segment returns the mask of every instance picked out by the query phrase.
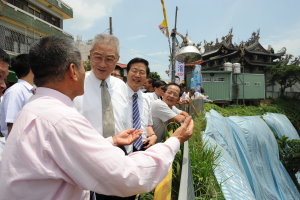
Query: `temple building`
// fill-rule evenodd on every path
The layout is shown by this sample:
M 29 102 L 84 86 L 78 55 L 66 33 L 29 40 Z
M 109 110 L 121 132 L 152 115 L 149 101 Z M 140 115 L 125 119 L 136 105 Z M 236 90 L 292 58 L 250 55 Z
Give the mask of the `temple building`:
M 222 70 L 224 67 L 224 63 L 228 62 L 233 63 L 240 63 L 242 67 L 242 72 L 247 73 L 264 73 L 267 66 L 272 66 L 276 64 L 286 52 L 286 48 L 284 46 L 279 52 L 274 52 L 274 49 L 269 45 L 268 49 L 266 49 L 261 45 L 259 41 L 260 37 L 260 31 L 253 32 L 249 40 L 238 44 L 232 44 L 233 33 L 232 35 L 232 28 L 227 35 L 222 37 L 220 43 L 217 38 L 215 43 L 211 42 L 209 43 L 204 40 L 204 52 L 202 55 L 203 62 L 202 65 L 202 70 Z
M 204 87 L 210 88 L 219 84 L 223 87 L 226 82 L 225 76 L 229 76 L 228 72 L 231 71 L 232 77 L 228 79 L 231 85 L 228 94 L 230 100 L 237 99 L 242 99 L 249 94 L 254 94 L 247 99 L 277 98 L 279 96 L 280 86 L 277 84 L 274 85 L 269 82 L 270 76 L 267 67 L 277 65 L 287 65 L 291 60 L 292 55 L 286 54 L 286 48 L 282 47 L 279 51 L 275 51 L 269 44 L 267 49 L 260 42 L 260 30 L 253 32 L 251 36 L 247 41 L 243 41 L 238 44 L 232 42 L 233 37 L 232 28 L 227 35 L 222 37 L 220 42 L 217 38 L 215 42 L 208 42 L 204 40 L 202 45 L 203 49 L 201 65 L 202 66 L 203 82 Z M 299 98 L 300 90 L 300 86 L 298 82 L 293 86 L 286 89 L 285 95 L 290 97 Z M 187 83 L 191 82 L 193 76 L 194 70 L 191 66 L 185 66 Z M 224 89 L 219 89 L 217 90 L 212 93 L 218 94 L 224 91 Z M 259 90 L 261 94 L 256 96 Z M 249 80 L 244 79 L 247 75 Z M 210 77 L 215 74 L 214 78 Z M 237 66 L 239 70 L 235 70 Z M 260 80 L 256 79 L 260 76 Z M 245 90 L 249 87 L 249 91 Z M 241 90 L 243 94 L 241 98 Z M 227 69 L 228 66 L 232 68 Z M 239 83 L 242 78 L 243 81 Z

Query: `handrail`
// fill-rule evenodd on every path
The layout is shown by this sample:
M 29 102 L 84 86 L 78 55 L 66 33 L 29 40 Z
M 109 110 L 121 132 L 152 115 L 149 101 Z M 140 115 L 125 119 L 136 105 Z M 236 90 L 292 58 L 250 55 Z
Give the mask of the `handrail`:
M 189 144 L 187 140 L 184 144 L 183 154 L 182 165 L 179 190 L 178 199 L 179 200 L 194 200 L 195 198 L 194 188 L 193 181 L 191 166 L 189 155 Z M 179 108 L 187 112 L 191 115 L 195 116 L 199 113 L 203 112 L 204 108 L 204 103 L 203 99 L 197 99 L 190 101 L 189 104 L 182 104 L 178 105 Z
M 182 163 L 182 167 L 180 183 L 179 191 L 178 200 L 194 200 L 195 198 L 193 182 L 191 167 L 189 156 L 189 151 L 188 142 L 187 140 L 184 144 L 183 159 Z

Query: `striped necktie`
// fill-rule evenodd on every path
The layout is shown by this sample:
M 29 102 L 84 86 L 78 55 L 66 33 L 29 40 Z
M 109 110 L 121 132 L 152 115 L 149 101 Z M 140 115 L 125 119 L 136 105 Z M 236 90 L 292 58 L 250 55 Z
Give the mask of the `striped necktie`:
M 102 80 L 101 85 L 101 93 L 102 109 L 102 113 L 103 137 L 108 138 L 106 137 L 114 136 L 115 134 L 115 126 L 113 110 L 111 99 L 111 97 L 108 90 L 106 81 L 104 80 Z
M 136 129 L 141 129 L 141 122 L 139 110 L 137 99 L 138 98 L 138 94 L 136 93 L 134 93 L 132 97 L 133 99 L 132 114 L 133 124 L 133 128 Z M 140 136 L 135 142 L 134 140 L 133 146 L 134 146 L 136 150 L 140 150 L 142 146 L 142 137 Z

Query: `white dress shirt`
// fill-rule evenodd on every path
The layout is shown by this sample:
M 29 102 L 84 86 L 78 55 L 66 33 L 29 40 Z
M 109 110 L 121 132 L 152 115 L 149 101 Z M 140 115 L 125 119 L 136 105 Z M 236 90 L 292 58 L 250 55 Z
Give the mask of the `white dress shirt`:
M 189 91 L 186 96 L 188 100 L 189 99 L 196 99 L 201 98 L 200 95 L 200 93 L 199 92 L 195 92 L 194 95 L 193 94 L 190 98 Z
M 144 151 L 136 152 L 126 156 L 121 149 L 113 146 L 98 133 L 85 118 L 76 111 L 70 98 L 58 91 L 47 88 L 37 88 L 37 92 L 24 107 L 17 118 L 4 148 L 0 172 L 0 200 L 20 199 L 25 200 L 90 200 L 89 190 L 106 195 L 127 196 L 150 191 L 166 176 L 180 145 L 178 138 L 172 137 L 164 143 L 155 145 Z
M 2 134 L 3 134 L 6 138 L 8 134 L 7 123 L 14 123 L 15 120 L 18 114 L 23 107 L 27 102 L 29 99 L 33 94 L 33 92 L 34 86 L 27 82 L 19 78 L 18 82 L 6 90 L 3 96 L 3 99 L 0 105 L 0 125 Z
M 175 117 L 182 112 L 182 111 L 177 108 L 174 106 L 171 108 L 163 101 L 159 99 L 154 101 L 153 101 L 151 105 L 151 109 L 153 118 L 153 127 L 154 131 L 156 134 L 157 138 L 157 142 L 160 142 L 165 138 L 167 130 L 167 121 Z
M 82 115 L 86 117 L 96 130 L 103 136 L 102 113 L 102 109 L 101 90 L 100 86 L 101 82 L 94 74 L 92 71 L 86 73 L 84 88 L 84 94 L 75 98 L 74 100 L 74 104 L 76 108 Z M 130 123 L 128 115 L 128 110 L 131 110 L 128 108 L 127 95 L 127 90 L 128 90 L 126 85 L 123 81 L 118 78 L 110 76 L 106 80 L 108 87 L 109 94 L 110 93 L 113 110 L 115 123 L 115 132 L 116 134 L 124 130 L 131 128 L 129 124 Z
M 151 126 L 153 125 L 151 109 L 151 102 L 149 98 L 147 98 L 147 95 L 140 90 L 138 92 L 137 90 L 138 97 L 137 101 L 139 109 L 139 111 L 141 122 L 141 129 L 144 131 L 142 135 L 142 140 L 144 141 L 147 137 L 147 126 Z M 129 124 L 131 129 L 133 127 L 132 110 L 133 101 L 132 97 L 135 92 L 127 85 L 128 91 L 127 95 L 128 93 L 127 100 L 129 105 L 129 109 L 127 111 L 127 115 L 129 119 L 130 117 L 130 122 Z M 126 146 L 127 153 L 133 152 L 132 151 L 132 145 L 127 145 L 129 146 Z
M 156 94 L 155 92 L 151 92 L 149 93 L 145 93 L 145 97 L 146 95 L 148 99 L 149 98 L 151 102 L 155 100 L 159 99 L 159 98 Z

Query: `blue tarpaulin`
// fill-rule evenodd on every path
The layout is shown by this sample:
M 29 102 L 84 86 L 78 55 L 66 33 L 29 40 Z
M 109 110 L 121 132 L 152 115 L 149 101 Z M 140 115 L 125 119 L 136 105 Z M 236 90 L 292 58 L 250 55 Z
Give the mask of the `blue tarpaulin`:
M 233 117 L 225 118 L 212 109 L 207 115 L 206 113 L 207 125 L 204 135 L 204 139 L 208 141 L 213 148 L 215 146 L 221 153 L 220 157 L 217 161 L 218 165 L 215 170 L 215 174 L 217 179 L 221 185 L 223 193 L 226 199 L 237 199 L 280 200 L 300 199 L 300 195 L 297 189 L 286 170 L 279 159 L 278 146 L 275 138 L 271 130 L 265 122 L 260 116 L 242 117 Z M 287 125 L 292 125 L 291 123 Z
M 292 124 L 286 116 L 282 114 L 272 113 L 268 113 L 262 116 L 264 120 L 268 125 L 272 129 L 273 129 L 275 134 L 280 138 L 282 138 L 282 136 L 285 136 L 289 138 L 290 139 L 300 139 L 300 138 L 296 130 Z

